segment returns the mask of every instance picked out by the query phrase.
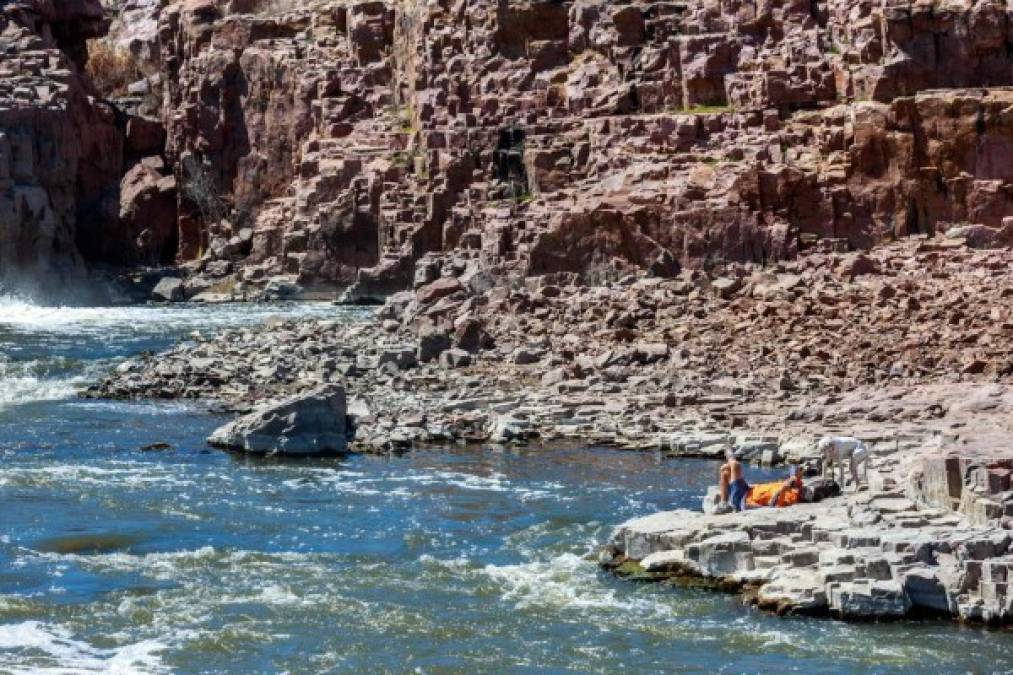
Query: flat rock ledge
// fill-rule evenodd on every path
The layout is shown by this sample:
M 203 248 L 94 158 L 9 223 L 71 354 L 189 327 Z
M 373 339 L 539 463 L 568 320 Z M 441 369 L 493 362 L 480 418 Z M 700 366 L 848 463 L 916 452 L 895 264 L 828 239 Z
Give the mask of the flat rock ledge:
M 674 582 L 690 580 L 718 589 L 736 591 L 761 608 L 781 614 L 824 615 L 846 620 L 869 621 L 931 615 L 952 617 L 969 622 L 992 624 L 1010 623 L 1013 616 L 1013 597 L 1006 592 L 1013 560 L 1010 533 L 998 527 L 975 526 L 954 511 L 921 507 L 898 492 L 864 491 L 822 502 L 780 509 L 768 508 L 723 515 L 711 515 L 685 510 L 662 512 L 628 521 L 617 528 L 601 556 L 602 565 L 628 578 Z

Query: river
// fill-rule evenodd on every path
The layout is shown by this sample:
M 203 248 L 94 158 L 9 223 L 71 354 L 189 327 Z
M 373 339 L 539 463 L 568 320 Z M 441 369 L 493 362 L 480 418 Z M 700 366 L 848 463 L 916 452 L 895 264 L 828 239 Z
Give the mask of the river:
M 227 326 L 256 325 L 270 316 L 342 316 L 349 321 L 362 320 L 363 313 L 324 305 L 263 305 L 208 307 L 44 308 L 7 299 L 0 309 L 0 673 L 177 672 L 658 672 L 662 671 L 979 672 L 1013 669 L 1013 638 L 1008 634 L 935 621 L 856 626 L 827 620 L 775 618 L 742 606 L 731 596 L 615 580 L 588 558 L 621 520 L 661 509 L 694 506 L 716 470 L 714 462 L 663 460 L 653 454 L 594 449 L 420 451 L 397 457 L 353 456 L 343 459 L 279 461 L 245 458 L 207 449 L 202 439 L 223 420 L 196 403 L 79 401 L 75 391 L 120 360 L 144 350 L 160 350 L 187 336 Z

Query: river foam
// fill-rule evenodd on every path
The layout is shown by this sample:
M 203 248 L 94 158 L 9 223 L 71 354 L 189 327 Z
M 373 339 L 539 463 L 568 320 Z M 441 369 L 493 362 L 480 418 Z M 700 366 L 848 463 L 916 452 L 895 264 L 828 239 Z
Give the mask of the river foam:
M 87 380 L 83 374 L 69 377 L 41 377 L 33 373 L 43 365 L 40 361 L 16 362 L 0 360 L 0 410 L 28 402 L 62 400 L 72 397 Z
M 0 411 L 26 403 L 63 400 L 74 397 L 81 388 L 99 378 L 119 361 L 143 351 L 155 351 L 166 348 L 195 332 L 205 335 L 223 328 L 260 325 L 269 318 L 338 318 L 355 316 L 355 310 L 336 307 L 327 303 L 285 303 L 254 305 L 170 305 L 86 306 L 37 303 L 21 297 L 0 294 Z
M 212 329 L 257 324 L 270 317 L 337 318 L 355 311 L 325 303 L 226 304 L 211 306 L 199 304 L 161 304 L 102 306 L 50 305 L 38 304 L 11 296 L 0 296 L 0 327 L 26 332 L 69 333 L 76 334 L 107 330 L 122 332 L 150 332 L 167 333 L 182 329 Z
M 114 648 L 98 648 L 74 637 L 72 631 L 63 626 L 34 621 L 25 621 L 20 623 L 0 624 L 0 671 L 13 674 L 45 674 L 100 673 L 116 674 L 162 673 L 169 672 L 159 654 L 170 646 L 157 640 L 144 640 Z

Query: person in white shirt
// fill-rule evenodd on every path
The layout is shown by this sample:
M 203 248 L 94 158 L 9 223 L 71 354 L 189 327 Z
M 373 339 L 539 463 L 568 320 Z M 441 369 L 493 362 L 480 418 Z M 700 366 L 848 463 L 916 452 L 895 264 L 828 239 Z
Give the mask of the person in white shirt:
M 838 467 L 839 485 L 844 486 L 844 461 L 848 460 L 852 478 L 856 488 L 859 484 L 858 466 L 862 465 L 864 478 L 868 483 L 868 464 L 869 452 L 862 440 L 853 437 L 835 436 L 825 436 L 818 441 L 817 446 L 824 470 L 829 464 Z

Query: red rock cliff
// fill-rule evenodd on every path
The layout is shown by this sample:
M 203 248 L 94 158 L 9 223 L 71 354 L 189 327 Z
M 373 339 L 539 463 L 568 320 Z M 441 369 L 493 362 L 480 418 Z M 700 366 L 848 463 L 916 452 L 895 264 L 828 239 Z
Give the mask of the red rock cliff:
M 75 240 L 81 232 L 77 225 L 86 217 L 101 222 L 102 205 L 109 189 L 115 190 L 122 170 L 121 139 L 114 123 L 113 109 L 90 98 L 79 71 L 86 57 L 85 41 L 103 34 L 106 24 L 99 1 L 21 0 L 0 6 L 0 277 L 6 286 L 13 281 L 58 282 L 67 275 L 79 274 L 84 270 Z
M 1013 75 L 1010 10 L 999 0 L 826 0 L 630 2 L 465 0 L 348 2 L 244 0 L 155 3 L 135 0 L 119 3 L 118 40 L 131 16 L 143 16 L 144 26 L 129 48 L 160 63 L 166 166 L 157 157 L 133 166 L 120 191 L 120 209 L 110 241 L 133 240 L 132 258 L 184 261 L 211 279 L 230 276 L 255 286 L 280 275 L 306 286 L 344 286 L 358 279 L 361 292 L 384 292 L 411 284 L 415 262 L 428 253 L 453 252 L 460 266 L 471 260 L 500 274 L 580 273 L 593 281 L 639 265 L 660 274 L 726 260 L 766 261 L 789 257 L 822 238 L 839 247 L 862 248 L 893 237 L 960 226 L 984 246 L 1006 243 L 1005 217 L 1011 216 L 1009 89 Z M 74 58 L 81 38 L 51 27 L 51 39 Z M 46 21 L 62 26 L 53 2 Z M 157 36 L 147 29 L 158 13 Z

